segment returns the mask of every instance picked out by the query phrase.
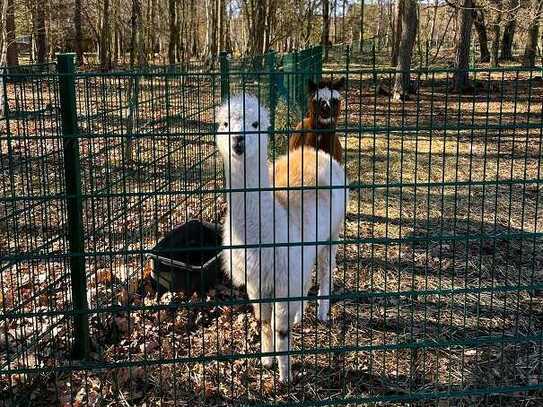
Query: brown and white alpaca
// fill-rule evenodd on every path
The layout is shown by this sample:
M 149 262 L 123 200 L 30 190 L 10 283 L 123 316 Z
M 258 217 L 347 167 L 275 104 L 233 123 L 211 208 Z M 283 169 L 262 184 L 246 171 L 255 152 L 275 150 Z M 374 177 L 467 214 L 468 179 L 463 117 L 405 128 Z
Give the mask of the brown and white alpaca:
M 341 163 L 342 159 L 343 151 L 341 144 L 335 130 L 341 107 L 341 102 L 340 93 L 345 84 L 345 78 L 343 77 L 336 80 L 324 79 L 317 84 L 311 80 L 308 81 L 308 89 L 309 95 L 307 116 L 297 125 L 296 130 L 301 130 L 292 134 L 289 141 L 289 150 L 295 150 L 303 145 L 309 146 L 324 151 Z

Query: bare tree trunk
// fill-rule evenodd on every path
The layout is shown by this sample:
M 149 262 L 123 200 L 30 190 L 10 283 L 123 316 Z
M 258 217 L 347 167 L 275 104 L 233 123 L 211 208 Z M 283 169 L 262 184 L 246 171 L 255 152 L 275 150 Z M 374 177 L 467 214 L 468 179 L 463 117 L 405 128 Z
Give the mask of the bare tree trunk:
M 168 60 L 169 64 L 176 64 L 176 50 L 179 36 L 178 31 L 177 17 L 175 0 L 168 0 L 169 20 L 169 37 L 168 56 Z
M 33 20 L 34 30 L 33 36 L 35 40 L 36 46 L 36 59 L 37 63 L 41 64 L 46 62 L 47 56 L 46 30 L 45 25 L 45 18 L 44 14 L 46 5 L 44 0 L 36 0 L 36 4 L 34 10 L 34 16 Z
M 456 46 L 455 73 L 454 74 L 454 90 L 461 93 L 471 88 L 468 69 L 469 67 L 469 54 L 471 42 L 471 34 L 473 22 L 473 0 L 462 0 L 462 8 L 459 9 L 460 16 L 459 25 L 459 34 Z
M 535 67 L 535 59 L 537 52 L 537 46 L 539 30 L 539 21 L 536 20 L 531 24 L 527 34 L 527 40 L 525 49 L 523 57 L 523 63 L 522 63 L 524 67 Z
M 132 0 L 131 23 L 131 31 L 130 54 L 130 66 L 132 67 L 136 62 L 140 66 L 144 66 L 146 63 L 145 52 L 143 48 L 142 29 L 142 17 L 140 0 Z
M 7 54 L 7 66 L 15 66 L 19 65 L 18 58 L 18 47 L 16 41 L 15 9 L 15 5 L 14 0 L 4 0 L 7 4 L 7 13 L 5 22 L 6 30 Z
M 474 25 L 477 32 L 479 45 L 480 49 L 480 62 L 485 63 L 490 62 L 490 52 L 488 46 L 488 39 L 484 16 L 483 12 L 480 10 L 474 10 Z
M 334 16 L 333 20 L 334 26 L 334 43 L 338 42 L 337 41 L 337 0 L 334 0 L 334 5 L 333 3 L 332 7 L 334 11 Z
M 257 55 L 261 53 L 264 47 L 264 32 L 263 27 L 266 20 L 266 9 L 264 1 L 250 0 L 244 0 L 244 6 L 247 11 L 248 39 L 247 50 L 252 55 Z
M 131 0 L 132 10 L 130 16 L 130 67 L 132 68 L 136 59 L 136 55 L 139 51 L 137 48 L 139 44 L 137 44 L 137 37 L 138 25 L 139 19 L 137 14 L 139 9 L 139 0 Z
M 112 48 L 112 62 L 114 66 L 118 66 L 120 62 L 119 36 L 119 25 L 117 21 L 116 21 L 114 25 L 113 32 L 113 36 L 112 40 L 113 44 Z M 118 18 L 115 19 L 118 20 Z
M 2 4 L 1 17 L 1 39 L 0 62 L 0 115 L 4 115 L 5 111 L 4 110 L 7 104 L 6 95 L 4 91 L 4 78 L 3 74 L 6 73 L 4 69 L 7 63 L 7 50 L 8 46 L 7 37 L 7 26 L 8 2 L 4 0 Z
M 128 92 L 129 108 L 127 128 L 127 135 L 124 150 L 125 160 L 129 163 L 134 161 L 134 146 L 132 134 L 138 130 L 137 121 L 138 123 L 139 101 L 139 77 L 130 78 Z M 131 21 L 130 57 L 130 67 L 133 67 L 136 60 L 139 66 L 144 65 L 143 46 L 141 35 L 141 21 L 142 17 L 141 10 L 141 6 L 139 0 L 132 0 Z
M 193 17 L 190 15 L 191 9 L 187 9 L 186 2 L 177 2 L 173 0 L 175 10 L 176 18 L 174 22 L 177 28 L 177 36 L 174 38 L 175 42 L 174 47 L 176 52 L 174 60 L 179 61 L 188 61 L 191 57 L 191 53 L 190 44 L 183 40 L 183 39 L 195 37 L 194 35 L 189 37 L 187 34 L 187 25 L 191 24 L 191 20 L 188 19 Z M 170 32 L 170 40 L 172 39 Z
M 197 25 L 196 16 L 197 18 L 196 9 L 196 5 L 195 0 L 191 0 L 190 14 L 191 16 L 191 27 L 194 27 L 196 23 Z M 199 47 L 199 43 L 198 36 L 194 35 L 190 37 L 192 37 L 191 46 L 191 54 L 192 56 L 197 55 Z
M 230 18 L 231 14 L 232 16 L 231 3 L 229 3 L 229 9 L 225 9 L 225 47 L 224 49 L 230 53 L 233 49 L 232 41 L 231 38 L 231 33 Z
M 218 26 L 217 33 L 218 39 L 217 37 L 218 42 L 217 55 L 225 49 L 225 20 L 224 22 L 225 16 L 225 0 L 218 0 L 217 20 L 218 20 L 217 26 Z
M 100 61 L 101 69 L 106 71 L 112 69 L 111 58 L 110 45 L 111 31 L 109 18 L 110 12 L 110 0 L 103 0 L 103 11 L 102 20 L 100 41 L 99 52 L 99 57 Z
M 343 0 L 342 9 L 342 13 L 341 20 L 342 30 L 341 41 L 342 43 L 346 43 L 347 42 L 346 31 L 345 16 L 347 7 L 346 6 L 346 0 Z
M 310 38 L 313 26 L 313 21 L 312 23 L 313 15 L 313 9 L 311 6 L 311 2 L 308 3 L 306 17 L 305 19 L 307 23 L 304 38 L 304 47 L 308 47 L 310 44 Z
M 74 34 L 74 41 L 73 48 L 77 56 L 77 63 L 81 65 L 84 63 L 83 44 L 82 30 L 81 23 L 82 25 L 81 12 L 81 0 L 75 0 L 74 3 L 73 26 Z
M 388 25 L 387 23 L 390 33 L 390 34 L 387 38 L 387 49 L 389 48 L 391 49 L 391 53 L 392 55 L 392 50 L 394 43 L 395 34 L 394 21 L 394 8 L 393 3 L 392 1 L 388 1 Z
M 437 17 L 439 4 L 439 0 L 435 0 L 434 7 L 433 6 L 432 20 L 429 38 L 429 44 L 432 48 L 434 44 L 435 44 L 434 39 L 436 27 Z
M 543 10 L 543 0 L 533 0 L 533 5 L 534 15 L 532 20 L 529 26 L 527 35 L 526 44 L 523 57 L 523 61 L 522 63 L 524 67 L 535 67 L 535 59 L 537 52 L 538 41 L 540 26 L 541 14 Z
M 508 21 L 505 27 L 501 47 L 501 52 L 500 59 L 506 61 L 510 61 L 513 59 L 512 50 L 513 41 L 516 27 L 516 21 L 512 19 L 512 20 Z
M 322 8 L 323 22 L 323 26 L 321 34 L 321 44 L 324 50 L 324 60 L 326 61 L 328 58 L 328 51 L 330 43 L 329 35 L 330 33 L 330 7 L 329 0 L 322 0 Z
M 213 38 L 212 31 L 214 26 L 213 21 L 213 15 L 212 4 L 213 0 L 205 0 L 205 7 L 206 29 L 206 39 L 204 51 L 204 57 L 208 62 L 211 58 L 211 51 Z
M 7 1 L 2 1 L 0 26 L 1 30 L 0 36 L 1 34 L 0 44 L 1 48 L 0 53 L 0 73 L 3 73 L 2 68 L 6 67 L 7 59 L 7 23 L 6 25 L 7 17 L 7 11 L 9 5 Z
M 404 0 L 401 23 L 402 27 L 402 33 L 399 46 L 397 71 L 395 79 L 393 94 L 394 100 L 400 100 L 408 97 L 411 89 L 410 72 L 412 59 L 412 55 L 415 42 L 418 22 L 417 9 L 417 0 Z
M 119 41 L 118 45 L 119 49 L 118 55 L 119 53 L 119 58 L 120 62 L 124 64 L 125 62 L 125 40 L 122 28 L 121 26 L 119 29 L 119 36 L 118 41 Z
M 384 43 L 386 43 L 388 36 L 388 25 L 384 23 L 384 19 L 383 6 L 379 0 L 378 5 L 379 13 L 374 42 L 375 44 L 375 38 L 377 41 L 377 49 L 380 51 Z M 364 50 L 363 49 L 361 44 L 361 46 L 360 51 Z M 383 28 L 384 27 L 385 31 L 383 34 Z
M 276 10 L 275 5 L 276 7 L 275 1 L 271 0 L 266 0 L 265 21 L 265 32 L 264 47 L 263 52 L 267 52 L 273 46 L 272 42 L 273 36 L 275 32 L 271 29 L 275 26 Z
M 365 0 L 362 0 L 361 3 L 360 19 L 359 28 L 359 33 L 358 37 L 359 45 L 359 52 L 363 52 L 364 32 L 364 20 L 365 4 Z M 378 32 L 377 37 L 379 37 L 379 33 L 381 25 L 381 18 L 380 16 L 378 17 L 377 28 Z M 379 3 L 377 6 L 379 7 Z
M 500 0 L 493 1 L 494 5 L 498 10 L 494 12 L 494 16 L 492 24 L 491 33 L 491 48 L 490 63 L 492 67 L 497 67 L 499 62 L 499 46 L 501 34 L 501 13 L 499 10 L 502 5 Z
M 157 51 L 157 47 L 159 48 L 159 42 L 157 38 L 157 33 L 156 26 L 157 28 L 156 15 L 156 9 L 157 7 L 156 0 L 151 0 L 150 5 L 151 10 L 150 11 L 150 19 L 147 23 L 148 31 L 148 40 L 149 44 L 148 51 L 150 54 L 152 60 L 153 60 Z M 142 38 L 141 43 L 144 44 L 144 38 Z M 139 25 L 143 25 L 143 21 L 141 21 Z M 143 29 L 141 29 L 142 37 L 143 35 Z M 160 54 L 160 49 L 158 51 Z
M 391 66 L 398 66 L 398 60 L 400 44 L 402 36 L 402 30 L 403 28 L 402 23 L 402 19 L 404 14 L 405 8 L 405 0 L 396 0 L 394 12 L 393 41 L 392 45 L 391 62 Z

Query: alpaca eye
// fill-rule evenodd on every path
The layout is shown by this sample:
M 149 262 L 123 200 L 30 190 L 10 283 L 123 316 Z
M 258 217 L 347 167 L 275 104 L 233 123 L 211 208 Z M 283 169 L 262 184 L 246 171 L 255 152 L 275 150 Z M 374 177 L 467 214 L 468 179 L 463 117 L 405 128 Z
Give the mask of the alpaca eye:
M 228 127 L 228 123 L 226 122 L 224 122 L 223 125 L 225 128 Z
M 255 129 L 258 127 L 259 123 L 260 122 L 256 121 L 252 123 L 252 127 Z

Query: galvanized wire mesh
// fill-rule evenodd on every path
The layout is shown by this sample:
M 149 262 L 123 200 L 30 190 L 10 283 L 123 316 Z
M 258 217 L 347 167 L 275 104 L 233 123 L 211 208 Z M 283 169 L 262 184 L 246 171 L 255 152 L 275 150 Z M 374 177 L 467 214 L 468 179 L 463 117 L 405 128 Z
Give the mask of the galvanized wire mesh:
M 351 184 L 351 195 L 333 277 L 331 323 L 324 325 L 317 320 L 315 289 L 310 290 L 308 312 L 292 334 L 295 381 L 285 386 L 278 382 L 276 370 L 262 367 L 258 327 L 245 294 L 223 279 L 201 297 L 167 293 L 159 296 L 149 273 L 148 254 L 162 235 L 191 218 L 220 223 L 226 209 L 223 164 L 215 148 L 215 107 L 237 91 L 258 94 L 265 106 L 274 108 L 275 122 L 269 137 L 286 152 L 285 140 L 300 119 L 300 92 L 307 78 L 321 76 L 319 63 L 284 71 L 284 58 L 278 57 L 273 67 L 263 57 L 257 70 L 235 61 L 217 72 L 170 72 L 74 73 L 81 195 L 67 192 L 59 83 L 66 74 L 32 74 L 3 77 L 8 98 L 0 124 L 2 191 L 0 211 L 2 317 L 0 321 L 0 398 L 8 405 L 89 404 L 99 403 L 220 405 L 243 404 L 307 405 L 427 402 L 448 398 L 452 404 L 499 403 L 541 399 L 543 332 L 542 174 L 543 84 L 539 71 L 518 69 L 472 69 L 473 95 L 452 94 L 453 72 L 445 69 L 413 71 L 414 92 L 410 99 L 396 103 L 379 85 L 392 82 L 394 70 L 335 68 L 324 75 L 347 78 L 343 107 L 336 130 L 344 149 L 344 162 Z M 84 252 L 70 251 L 68 205 L 74 198 L 81 201 Z M 77 315 L 89 318 L 91 347 L 88 361 L 71 359 L 73 343 L 80 339 L 72 323 Z M 88 312 L 74 309 L 71 288 L 74 257 L 83 259 Z

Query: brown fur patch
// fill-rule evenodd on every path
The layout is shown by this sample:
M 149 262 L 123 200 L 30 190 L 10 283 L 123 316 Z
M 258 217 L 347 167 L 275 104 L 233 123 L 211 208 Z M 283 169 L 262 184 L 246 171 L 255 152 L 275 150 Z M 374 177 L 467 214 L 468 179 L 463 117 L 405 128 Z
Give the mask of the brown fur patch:
M 305 147 L 292 151 L 276 160 L 274 164 L 270 166 L 270 179 L 274 187 L 287 188 L 306 186 L 314 186 L 318 185 L 318 166 L 317 151 L 311 147 Z M 275 192 L 275 196 L 281 205 L 285 207 L 290 203 L 301 202 L 301 190 L 280 190 Z
M 318 146 L 319 149 L 331 155 L 339 162 L 342 162 L 343 149 L 338 137 L 335 135 L 335 131 L 330 128 L 326 129 L 322 129 L 318 132 L 311 132 L 316 128 L 314 124 L 315 119 L 312 117 L 308 117 L 297 125 L 296 130 L 305 130 L 301 132 L 294 132 L 289 140 L 289 150 L 295 150 L 299 148 L 303 145 L 308 146 L 313 148 L 317 148 L 318 136 L 321 135 L 321 140 Z

